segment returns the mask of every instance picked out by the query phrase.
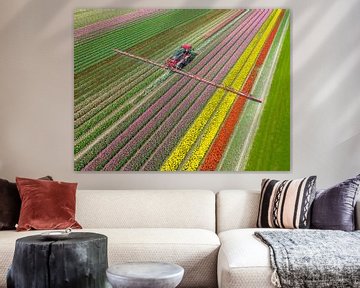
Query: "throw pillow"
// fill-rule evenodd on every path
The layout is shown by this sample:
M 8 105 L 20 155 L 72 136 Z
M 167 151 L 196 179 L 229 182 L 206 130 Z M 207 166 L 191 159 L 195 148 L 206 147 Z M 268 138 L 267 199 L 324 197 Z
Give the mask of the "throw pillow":
M 267 179 L 263 179 L 261 187 L 261 195 L 257 223 L 257 227 L 270 228 L 309 228 L 309 215 L 311 203 L 314 198 L 316 180 L 316 176 L 311 176 L 302 179 L 286 180 L 282 181 Z
M 15 226 L 18 222 L 21 204 L 21 200 L 19 194 L 16 184 L 8 181 L 4 179 L 0 179 L 0 230 L 16 230 Z M 43 179 L 52 180 L 52 176 L 46 176 L 39 179 Z
M 4 179 L 0 179 L 0 230 L 8 230 L 15 229 L 15 226 L 18 220 L 20 210 L 21 202 L 19 194 L 15 183 L 12 183 Z
M 355 205 L 357 194 L 359 193 L 360 179 L 360 174 L 354 178 L 348 179 L 327 189 L 317 191 L 312 207 L 311 228 L 318 229 L 353 231 L 355 228 Z
M 50 229 L 82 228 L 75 219 L 75 198 L 77 183 L 70 183 L 42 180 L 37 180 L 17 177 L 16 182 L 22 202 L 17 230 L 18 231 L 36 229 L 34 230 Z

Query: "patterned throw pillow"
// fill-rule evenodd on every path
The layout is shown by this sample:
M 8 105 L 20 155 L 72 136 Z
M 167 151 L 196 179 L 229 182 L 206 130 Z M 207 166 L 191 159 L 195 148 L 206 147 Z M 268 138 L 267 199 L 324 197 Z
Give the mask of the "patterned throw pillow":
M 257 223 L 257 227 L 270 228 L 287 228 L 291 229 L 296 228 L 308 228 L 310 224 L 310 207 L 315 195 L 316 187 L 316 176 L 311 176 L 302 179 L 286 180 L 282 181 L 267 179 L 263 179 L 261 187 L 261 195 Z

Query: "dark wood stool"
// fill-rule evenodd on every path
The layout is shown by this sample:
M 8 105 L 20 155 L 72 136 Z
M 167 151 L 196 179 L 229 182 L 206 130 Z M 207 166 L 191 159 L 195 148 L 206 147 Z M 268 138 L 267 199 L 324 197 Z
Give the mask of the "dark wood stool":
M 72 232 L 66 239 L 58 240 L 48 240 L 40 235 L 19 238 L 16 242 L 13 262 L 8 274 L 7 283 L 7 288 L 96 288 L 105 287 L 106 279 L 106 270 L 108 266 L 107 251 L 107 236 L 95 233 L 79 232 Z

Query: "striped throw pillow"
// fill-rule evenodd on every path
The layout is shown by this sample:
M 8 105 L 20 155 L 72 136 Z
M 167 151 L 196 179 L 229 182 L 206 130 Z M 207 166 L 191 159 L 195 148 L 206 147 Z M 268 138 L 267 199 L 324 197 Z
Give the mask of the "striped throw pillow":
M 316 176 L 312 176 L 301 179 L 287 180 L 282 181 L 267 179 L 263 179 L 261 187 L 261 195 L 257 223 L 257 227 L 268 228 L 308 228 L 310 224 L 310 207 L 315 195 L 316 187 Z

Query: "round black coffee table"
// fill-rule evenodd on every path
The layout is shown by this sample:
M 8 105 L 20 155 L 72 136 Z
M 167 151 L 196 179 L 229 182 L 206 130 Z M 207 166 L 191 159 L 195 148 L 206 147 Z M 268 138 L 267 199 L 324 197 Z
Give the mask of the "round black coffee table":
M 107 236 L 95 233 L 77 232 L 70 233 L 67 238 L 59 240 L 45 239 L 41 234 L 40 230 L 38 235 L 20 238 L 16 241 L 15 250 L 12 266 L 8 273 L 7 282 L 8 288 L 17 287 L 57 288 L 74 287 L 79 288 L 104 287 L 106 282 L 106 270 L 108 266 L 107 257 Z
M 177 287 L 183 278 L 184 270 L 181 266 L 175 264 L 158 262 L 136 262 L 132 263 L 119 264 L 109 267 L 106 272 L 108 280 L 114 288 L 173 288 Z

